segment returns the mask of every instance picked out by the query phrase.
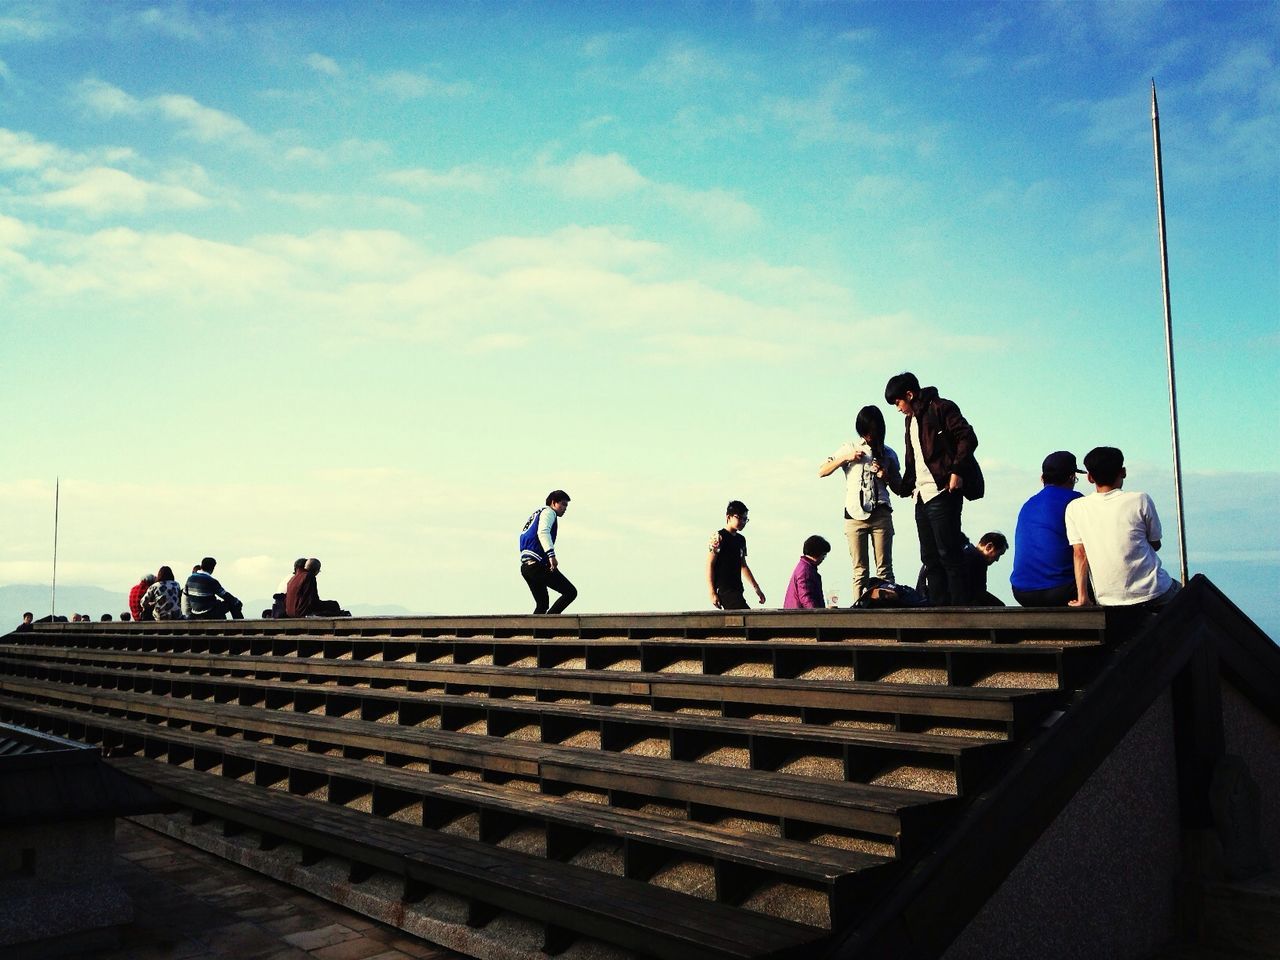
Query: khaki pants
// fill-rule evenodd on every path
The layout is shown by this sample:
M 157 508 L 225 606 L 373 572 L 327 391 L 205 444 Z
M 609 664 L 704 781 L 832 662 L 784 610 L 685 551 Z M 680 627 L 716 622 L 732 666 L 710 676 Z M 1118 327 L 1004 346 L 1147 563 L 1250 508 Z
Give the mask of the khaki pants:
M 893 582 L 892 553 L 893 527 L 891 508 L 882 504 L 876 508 L 866 520 L 846 519 L 845 528 L 853 570 L 852 589 L 852 603 L 860 598 L 868 580 L 869 570 L 868 540 L 874 549 L 876 564 L 876 577 Z

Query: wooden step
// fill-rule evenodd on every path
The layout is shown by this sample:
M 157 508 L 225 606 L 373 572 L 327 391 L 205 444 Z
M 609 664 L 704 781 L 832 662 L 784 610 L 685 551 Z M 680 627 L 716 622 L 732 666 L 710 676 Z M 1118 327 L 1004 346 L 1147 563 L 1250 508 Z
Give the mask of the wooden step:
M 115 761 L 119 769 L 147 783 L 163 796 L 211 815 L 308 848 L 331 853 L 415 883 L 438 887 L 539 921 L 555 928 L 614 943 L 643 942 L 645 951 L 672 960 L 763 957 L 821 941 L 824 931 L 588 870 L 393 821 L 380 819 L 327 803 L 134 758 Z
M 647 704 L 654 710 L 711 709 L 721 712 L 764 707 L 793 711 L 842 711 L 848 714 L 874 714 L 889 718 L 897 728 L 921 733 L 934 728 L 977 731 L 1016 737 L 1041 719 L 1061 697 L 1057 691 L 931 686 L 877 682 L 772 679 L 652 673 L 626 673 L 611 670 L 512 668 L 451 664 L 431 665 L 284 657 L 100 652 L 67 658 L 103 665 L 131 664 L 146 667 L 253 676 L 303 677 L 311 681 L 417 690 L 437 688 L 445 692 L 470 693 L 533 694 L 544 700 L 565 697 L 593 700 L 611 697 Z
M 462 830 L 484 842 L 517 847 L 553 859 L 571 861 L 586 848 L 605 863 L 601 868 L 644 881 L 681 864 L 699 868 L 714 881 L 717 899 L 737 905 L 769 889 L 775 898 L 790 892 L 789 917 L 818 925 L 829 925 L 832 915 L 882 881 L 893 864 L 889 857 L 762 833 L 760 821 L 724 826 L 675 817 L 676 810 L 664 804 L 660 813 L 607 806 L 376 763 L 302 751 L 102 716 L 91 721 L 97 729 L 88 739 L 101 741 L 114 757 L 132 755 L 307 796 L 431 829 Z M 62 708 L 34 705 L 22 713 L 28 722 L 45 727 L 86 723 L 85 717 Z M 765 913 L 777 904 L 765 903 Z
M 439 638 L 429 641 L 298 636 L 255 637 L 196 633 L 158 637 L 111 634 L 86 637 L 75 649 L 295 657 L 370 662 L 531 666 L 543 669 L 581 668 L 649 673 L 679 672 L 709 675 L 748 675 L 786 679 L 831 678 L 868 680 L 917 675 L 920 681 L 959 686 L 1013 686 L 1051 688 L 1069 685 L 1094 664 L 1105 648 L 1095 640 L 1002 643 L 989 640 L 912 642 L 852 641 L 825 643 L 778 640 L 700 642 L 605 640 Z
M 378 722 L 464 731 L 479 727 L 486 735 L 536 740 L 554 744 L 592 739 L 598 748 L 613 751 L 651 750 L 671 758 L 692 761 L 715 749 L 741 750 L 752 769 L 785 770 L 789 764 L 806 763 L 830 776 L 862 782 L 890 783 L 894 778 L 931 778 L 937 791 L 962 795 L 978 786 L 1007 754 L 1011 744 L 964 738 L 758 720 L 742 720 L 617 708 L 364 689 L 239 678 L 196 676 L 0 657 L 0 667 L 7 675 L 99 689 L 116 689 L 182 699 L 205 700 L 305 713 L 320 711 L 329 716 L 354 716 Z
M 552 794 L 580 788 L 625 793 L 765 816 L 778 820 L 791 819 L 865 833 L 893 845 L 899 855 L 923 842 L 955 798 L 937 793 L 817 779 L 807 777 L 547 745 L 469 734 L 408 728 L 307 714 L 303 715 L 197 701 L 175 701 L 143 695 L 64 688 L 0 678 L 0 690 L 26 698 L 28 702 L 53 701 L 99 711 L 112 711 L 213 730 L 308 745 L 317 749 L 347 748 L 430 764 L 432 769 L 468 769 L 488 778 L 525 780 Z

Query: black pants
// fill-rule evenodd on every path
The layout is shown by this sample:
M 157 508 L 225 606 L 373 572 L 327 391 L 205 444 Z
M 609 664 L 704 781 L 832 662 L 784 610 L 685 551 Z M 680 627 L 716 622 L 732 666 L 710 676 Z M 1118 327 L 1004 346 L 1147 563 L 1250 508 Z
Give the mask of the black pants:
M 735 587 L 716 587 L 716 595 L 722 610 L 741 610 L 750 609 L 745 597 L 743 586 L 740 584 Z
M 1016 587 L 1012 588 L 1013 596 L 1021 607 L 1066 607 L 1070 601 L 1076 599 L 1077 593 L 1076 585 L 1074 581 L 1060 586 L 1036 590 L 1021 590 Z
M 577 598 L 577 589 L 558 569 L 553 571 L 548 564 L 540 562 L 530 562 L 521 564 L 521 573 L 535 601 L 535 614 L 559 614 Z M 560 595 L 553 606 L 548 607 L 549 598 L 548 589 L 555 590 Z
M 926 503 L 916 501 L 915 515 L 921 555 L 928 586 L 930 606 L 961 606 L 970 604 L 970 588 L 964 562 L 964 538 L 961 528 L 962 494 L 943 491 Z
M 207 619 L 224 620 L 229 614 L 232 619 L 244 619 L 241 601 L 228 595 L 226 599 L 215 597 L 211 602 L 209 610 L 203 614 L 191 614 L 190 619 Z

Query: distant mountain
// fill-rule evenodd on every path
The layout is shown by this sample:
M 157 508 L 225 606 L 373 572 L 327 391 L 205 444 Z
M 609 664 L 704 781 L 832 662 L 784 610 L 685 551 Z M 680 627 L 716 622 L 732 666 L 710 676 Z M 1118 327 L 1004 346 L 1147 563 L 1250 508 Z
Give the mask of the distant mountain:
M 110 613 L 113 619 L 118 619 L 121 612 L 128 609 L 126 591 L 112 591 L 92 586 L 67 585 L 57 587 L 57 614 L 70 617 L 73 612 L 87 614 L 95 621 L 104 613 Z M 0 631 L 7 632 L 20 622 L 23 612 L 32 611 L 37 619 L 50 614 L 51 593 L 49 585 L 0 585 Z
M 128 609 L 127 590 L 113 591 L 94 586 L 67 585 L 57 587 L 57 614 L 69 617 L 74 613 L 88 614 L 94 621 L 98 621 L 103 613 L 110 613 L 113 620 L 119 620 L 121 612 Z M 49 585 L 10 585 L 0 587 L 0 636 L 19 624 L 23 612 L 32 611 L 38 619 L 49 614 L 51 597 Z M 353 615 L 362 617 L 381 616 L 405 617 L 420 615 L 403 606 L 386 604 L 354 604 L 349 607 Z M 243 601 L 246 616 L 255 618 L 272 605 L 269 599 L 251 599 Z

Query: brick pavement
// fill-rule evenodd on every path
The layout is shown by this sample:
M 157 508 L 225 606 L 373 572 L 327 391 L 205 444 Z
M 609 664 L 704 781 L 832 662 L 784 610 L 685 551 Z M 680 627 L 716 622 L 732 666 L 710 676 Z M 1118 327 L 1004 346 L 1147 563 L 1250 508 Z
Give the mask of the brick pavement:
M 465 960 L 461 955 L 365 917 L 127 821 L 117 820 L 116 876 L 134 900 L 135 921 L 123 929 L 119 947 L 76 954 L 72 960 Z

